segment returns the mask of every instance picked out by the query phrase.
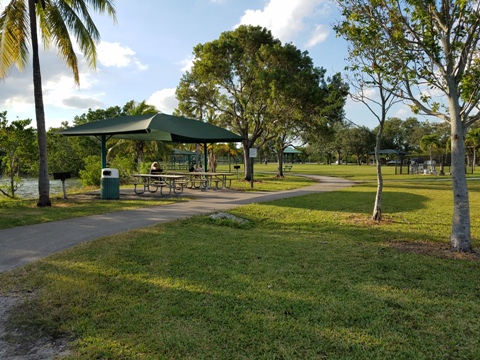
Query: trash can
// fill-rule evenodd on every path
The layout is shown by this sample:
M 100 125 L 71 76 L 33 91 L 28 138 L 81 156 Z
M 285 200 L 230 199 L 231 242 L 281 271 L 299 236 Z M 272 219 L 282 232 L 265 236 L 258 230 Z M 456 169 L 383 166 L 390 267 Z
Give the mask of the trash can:
M 118 169 L 108 168 L 103 168 L 101 176 L 101 199 L 119 199 L 120 191 L 120 182 Z

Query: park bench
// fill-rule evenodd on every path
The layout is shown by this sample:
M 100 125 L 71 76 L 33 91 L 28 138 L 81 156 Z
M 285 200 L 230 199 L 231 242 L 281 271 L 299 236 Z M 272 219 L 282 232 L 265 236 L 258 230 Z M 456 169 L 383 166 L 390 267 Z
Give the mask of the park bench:
M 284 171 L 290 171 L 292 169 L 293 165 L 284 165 Z

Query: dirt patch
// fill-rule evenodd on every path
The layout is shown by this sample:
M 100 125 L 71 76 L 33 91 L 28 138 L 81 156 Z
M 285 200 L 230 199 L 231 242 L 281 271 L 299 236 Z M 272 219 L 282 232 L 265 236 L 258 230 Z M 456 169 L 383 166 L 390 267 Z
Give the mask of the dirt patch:
M 440 258 L 444 258 L 461 260 L 480 261 L 480 253 L 476 252 L 463 253 L 451 251 L 448 244 L 444 244 L 429 242 L 393 242 L 388 245 L 402 252 L 415 253 L 423 255 L 439 257 Z
M 60 339 L 40 338 L 32 340 L 31 336 L 23 334 L 19 329 L 13 328 L 9 325 L 10 312 L 15 307 L 25 300 L 17 296 L 0 296 L 0 359 L 19 360 L 49 360 L 68 355 L 72 353 L 68 349 L 68 341 L 65 339 Z
M 356 225 L 363 225 L 371 227 L 374 226 L 381 226 L 393 224 L 395 223 L 395 221 L 387 216 L 384 215 L 381 222 L 380 222 L 373 220 L 371 216 L 368 216 L 356 214 L 351 214 L 346 217 L 346 222 Z

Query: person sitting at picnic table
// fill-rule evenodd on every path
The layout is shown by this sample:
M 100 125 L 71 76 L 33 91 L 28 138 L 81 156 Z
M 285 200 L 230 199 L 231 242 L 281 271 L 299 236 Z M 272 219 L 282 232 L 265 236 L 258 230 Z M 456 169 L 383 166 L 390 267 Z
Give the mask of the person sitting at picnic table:
M 201 164 L 200 163 L 196 169 L 196 172 L 203 172 L 203 168 Z
M 150 168 L 150 174 L 157 174 L 162 172 L 162 170 L 159 166 L 157 162 L 153 162 Z
M 195 168 L 193 164 L 192 164 L 189 169 L 189 172 L 195 172 Z

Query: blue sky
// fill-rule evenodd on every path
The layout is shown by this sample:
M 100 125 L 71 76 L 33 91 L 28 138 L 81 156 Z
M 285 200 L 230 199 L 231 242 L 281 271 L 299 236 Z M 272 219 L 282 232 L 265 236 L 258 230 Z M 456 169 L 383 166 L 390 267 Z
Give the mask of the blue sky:
M 261 25 L 271 30 L 274 36 L 284 43 L 291 42 L 303 51 L 308 51 L 316 66 L 326 68 L 327 76 L 344 70 L 347 53 L 345 42 L 335 36 L 332 26 L 340 16 L 334 4 L 325 0 L 183 0 L 179 1 L 165 0 L 116 0 L 117 21 L 115 26 L 107 16 L 95 16 L 95 22 L 101 34 L 101 42 L 97 45 L 98 55 L 97 70 L 89 70 L 80 54 L 81 70 L 80 87 L 75 86 L 71 72 L 58 57 L 55 49 L 41 52 L 41 65 L 47 128 L 59 126 L 62 121 L 67 121 L 71 124 L 75 115 L 80 115 L 92 109 L 122 106 L 130 100 L 141 101 L 145 100 L 165 113 L 171 113 L 177 104 L 174 93 L 181 77 L 191 64 L 193 46 L 217 39 L 222 32 L 232 30 L 240 24 Z M 23 73 L 14 68 L 9 76 L 0 84 L 0 111 L 7 111 L 9 120 L 30 118 L 34 121 L 33 89 L 30 63 Z M 355 123 L 373 128 L 378 122 L 364 106 L 349 100 L 346 107 L 346 117 Z M 398 105 L 388 115 L 403 118 L 411 115 L 406 105 Z M 8 1 L 0 0 L 0 12 Z

